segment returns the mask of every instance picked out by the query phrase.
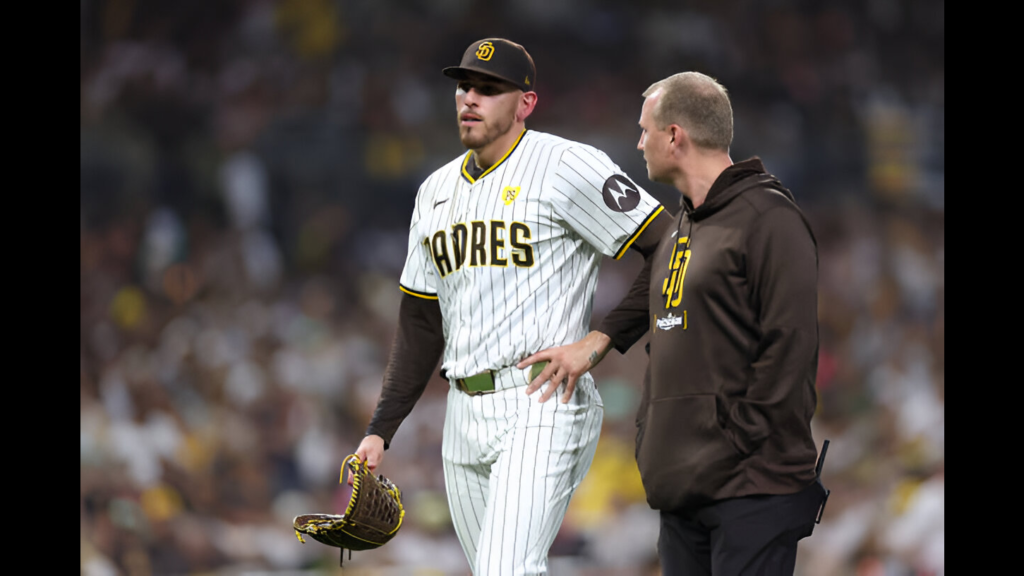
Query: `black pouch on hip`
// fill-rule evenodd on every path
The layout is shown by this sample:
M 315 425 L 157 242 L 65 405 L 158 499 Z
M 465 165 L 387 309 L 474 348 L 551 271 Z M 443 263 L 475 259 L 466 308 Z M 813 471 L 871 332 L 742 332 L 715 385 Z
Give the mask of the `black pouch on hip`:
M 822 489 L 824 495 L 821 502 L 815 522 L 816 524 L 820 524 L 824 509 L 831 491 L 824 487 L 821 478 L 821 473 L 827 451 L 830 441 L 825 439 L 815 467 L 816 481 Z

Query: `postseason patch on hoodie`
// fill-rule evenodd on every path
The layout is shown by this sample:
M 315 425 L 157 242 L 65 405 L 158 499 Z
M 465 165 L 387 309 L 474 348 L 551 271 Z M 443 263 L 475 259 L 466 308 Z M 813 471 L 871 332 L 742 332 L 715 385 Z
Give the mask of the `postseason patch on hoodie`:
M 666 316 L 661 318 L 656 317 L 655 322 L 657 329 L 663 330 L 667 331 L 680 326 L 684 331 L 686 328 L 686 311 L 684 310 L 682 315 L 679 316 L 675 315 L 671 312 Z

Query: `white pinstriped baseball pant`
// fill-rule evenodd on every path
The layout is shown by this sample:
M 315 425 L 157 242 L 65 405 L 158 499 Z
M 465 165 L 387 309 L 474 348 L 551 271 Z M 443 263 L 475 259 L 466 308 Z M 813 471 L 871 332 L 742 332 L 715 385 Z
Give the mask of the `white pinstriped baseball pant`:
M 579 379 L 570 402 L 562 405 L 559 398 L 565 384 L 544 404 L 537 402 L 544 387 L 530 396 L 525 394 L 529 371 L 512 367 L 496 373 L 496 393 L 471 396 L 452 386 L 448 398 L 442 446 L 447 496 L 455 530 L 475 576 L 530 576 L 547 574 L 547 554 L 560 527 L 572 495 L 583 479 L 593 460 L 603 420 L 603 403 L 589 372 Z

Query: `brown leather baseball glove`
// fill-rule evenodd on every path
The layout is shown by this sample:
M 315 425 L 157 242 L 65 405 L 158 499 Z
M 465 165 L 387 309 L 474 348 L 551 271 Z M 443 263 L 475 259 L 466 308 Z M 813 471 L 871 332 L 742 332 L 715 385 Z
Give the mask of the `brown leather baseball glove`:
M 310 536 L 321 543 L 341 549 L 343 562 L 344 550 L 348 549 L 350 558 L 352 550 L 366 550 L 378 548 L 392 539 L 401 526 L 405 513 L 399 488 L 382 475 L 374 477 L 365 463 L 353 454 L 345 458 L 342 465 L 340 483 L 344 483 L 346 467 L 350 471 L 353 488 L 344 514 L 305 514 L 294 517 L 293 526 L 300 542 L 305 543 L 302 534 Z

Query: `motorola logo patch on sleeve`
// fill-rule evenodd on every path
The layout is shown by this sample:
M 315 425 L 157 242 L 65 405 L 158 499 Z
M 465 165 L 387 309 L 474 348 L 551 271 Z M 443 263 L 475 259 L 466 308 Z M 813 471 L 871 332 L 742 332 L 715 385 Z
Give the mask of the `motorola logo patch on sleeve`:
M 640 201 L 640 195 L 635 184 L 634 184 L 625 176 L 618 174 L 614 174 L 605 181 L 602 192 L 603 198 L 606 205 L 612 210 L 618 212 L 627 212 L 637 207 Z

